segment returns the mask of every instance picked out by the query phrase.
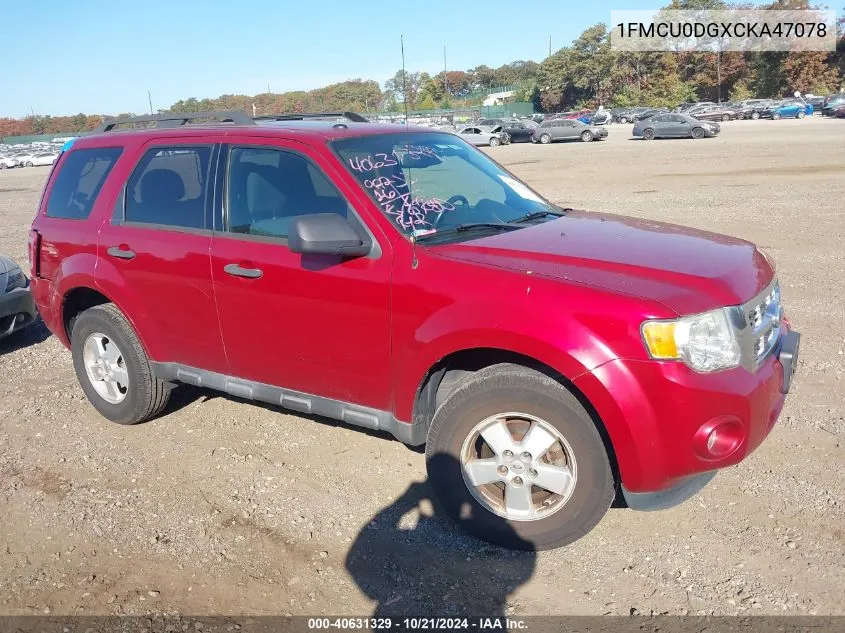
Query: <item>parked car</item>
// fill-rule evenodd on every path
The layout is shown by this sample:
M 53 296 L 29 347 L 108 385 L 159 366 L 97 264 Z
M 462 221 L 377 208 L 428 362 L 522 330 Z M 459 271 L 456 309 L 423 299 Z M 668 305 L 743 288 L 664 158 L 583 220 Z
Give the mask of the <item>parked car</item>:
M 813 107 L 798 99 L 783 100 L 785 101 L 776 102 L 763 110 L 760 115 L 761 118 L 767 118 L 777 120 L 784 118 L 804 118 L 805 116 L 813 114 Z
M 20 166 L 20 162 L 16 158 L 9 156 L 0 157 L 0 169 L 14 168 Z
M 636 116 L 651 109 L 647 107 L 639 107 L 621 111 L 614 116 L 614 121 L 625 124 L 626 123 L 634 121 Z
M 723 106 L 709 106 L 704 109 L 694 113 L 691 111 L 686 114 L 688 114 L 699 120 L 712 121 L 727 121 L 737 118 L 737 114 L 735 110 L 731 108 Z
M 493 128 L 493 132 L 498 132 L 503 134 L 505 143 L 530 142 L 534 128 L 527 125 L 520 121 L 511 121 Z
M 683 113 L 689 113 L 688 111 L 694 108 L 717 105 L 715 102 L 707 101 L 699 101 L 701 102 L 687 103 L 681 104 L 677 109 L 678 112 Z
M 468 126 L 457 129 L 456 134 L 471 144 L 477 146 L 497 146 L 505 143 L 502 132 L 485 131 L 482 127 L 476 126 Z
M 845 103 L 843 103 L 834 106 L 830 112 L 829 116 L 837 118 L 845 118 Z
M 589 120 L 585 122 L 591 125 L 607 125 L 612 124 L 613 120 L 613 116 L 610 110 L 598 110 L 591 115 Z
M 70 351 L 77 377 L 91 405 L 110 421 L 134 425 L 161 413 L 175 384 L 186 383 L 390 433 L 411 445 L 425 444 L 429 483 L 447 513 L 472 533 L 501 545 L 538 550 L 569 544 L 593 529 L 617 497 L 633 509 L 655 509 L 679 503 L 697 493 L 720 469 L 735 465 L 757 448 L 772 428 L 792 384 L 800 338 L 783 315 L 781 291 L 772 261 L 747 241 L 653 221 L 559 208 L 458 136 L 420 127 L 377 125 L 353 119 L 341 126 L 331 121 L 255 121 L 242 113 L 221 115 L 226 125 L 183 126 L 195 115 L 166 114 L 128 120 L 163 126 L 121 130 L 111 120 L 64 152 L 47 181 L 28 240 L 33 296 L 45 324 Z M 290 435 L 320 433 L 317 422 L 302 419 L 289 426 Z M 152 444 L 162 437 L 148 426 L 139 430 Z
M 772 104 L 771 100 L 765 99 L 759 99 L 755 100 L 748 100 L 739 102 L 732 107 L 735 110 L 737 119 L 751 119 L 755 120 L 759 119 L 762 112 L 764 110 Z
M 633 118 L 631 120 L 634 122 L 649 118 L 657 114 L 668 113 L 668 110 L 661 108 L 651 108 L 644 111 L 633 114 Z
M 560 119 L 543 122 L 538 128 L 533 131 L 532 139 L 536 142 L 546 144 L 560 140 L 580 140 L 586 142 L 604 139 L 609 135 L 606 128 L 598 126 L 587 125 L 580 121 L 571 119 Z
M 657 138 L 677 138 L 688 137 L 697 139 L 707 137 L 715 137 L 720 131 L 720 126 L 716 123 L 705 121 L 701 121 L 689 115 L 677 113 L 668 113 L 654 116 L 636 123 L 633 129 L 633 136 L 641 137 L 645 140 L 651 140 Z
M 36 315 L 36 308 L 30 292 L 29 281 L 19 265 L 10 258 L 0 255 L 0 340 L 20 330 L 34 322 Z
M 810 97 L 805 97 L 805 102 L 813 107 L 814 114 L 816 111 L 821 112 L 823 108 L 825 99 L 827 97 L 817 96 Z
M 826 96 L 823 103 L 822 112 L 822 116 L 833 116 L 834 110 L 840 105 L 845 104 L 845 93 L 837 93 Z

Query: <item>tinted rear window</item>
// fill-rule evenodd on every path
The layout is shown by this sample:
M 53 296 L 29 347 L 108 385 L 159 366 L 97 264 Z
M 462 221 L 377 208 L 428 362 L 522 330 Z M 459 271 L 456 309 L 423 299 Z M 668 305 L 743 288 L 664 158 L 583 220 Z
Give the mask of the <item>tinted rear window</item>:
M 123 148 L 94 148 L 71 150 L 64 159 L 53 184 L 47 206 L 46 215 L 50 217 L 70 219 L 84 219 L 88 217 L 104 182 L 121 153 Z

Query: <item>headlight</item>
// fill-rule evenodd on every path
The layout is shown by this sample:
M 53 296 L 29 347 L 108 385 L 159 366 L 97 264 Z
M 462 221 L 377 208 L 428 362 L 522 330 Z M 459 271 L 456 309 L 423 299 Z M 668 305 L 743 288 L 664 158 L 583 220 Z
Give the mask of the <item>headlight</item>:
M 6 293 L 17 288 L 26 288 L 26 277 L 20 268 L 9 271 L 5 290 Z
M 700 372 L 709 372 L 731 368 L 739 365 L 741 358 L 741 350 L 731 318 L 736 308 L 721 308 L 710 312 L 674 320 L 663 320 L 647 321 L 642 324 L 641 330 L 644 343 L 651 357 L 662 360 L 681 360 L 691 368 Z

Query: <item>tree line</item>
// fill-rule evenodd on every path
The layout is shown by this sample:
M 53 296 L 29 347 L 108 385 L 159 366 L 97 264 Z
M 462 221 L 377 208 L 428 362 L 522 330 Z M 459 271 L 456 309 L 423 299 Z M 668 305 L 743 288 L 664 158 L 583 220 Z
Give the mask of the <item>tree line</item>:
M 224 95 L 214 98 L 179 100 L 165 111 L 194 112 L 221 110 L 242 110 L 251 114 L 344 111 L 369 112 L 411 110 L 478 106 L 489 91 L 502 88 L 514 91 L 513 101 L 532 101 L 537 111 L 550 112 L 598 106 L 673 106 L 686 101 L 740 100 L 751 97 L 774 98 L 790 95 L 795 91 L 824 95 L 845 88 L 845 16 L 839 22 L 836 52 L 739 52 L 707 53 L 619 52 L 611 50 L 609 27 L 602 22 L 585 30 L 570 45 L 557 50 L 542 61 L 520 60 L 494 68 L 482 65 L 466 70 L 445 70 L 433 75 L 423 71 L 398 71 L 382 86 L 374 80 L 357 78 L 312 90 L 250 95 Z M 32 116 L 21 119 L 0 118 L 0 137 L 89 131 L 98 125 L 104 116 L 80 114 L 69 116 Z M 721 0 L 672 0 L 667 9 L 750 8 L 741 4 L 729 4 Z M 754 7 L 784 10 L 812 8 L 808 0 L 776 0 L 768 5 Z

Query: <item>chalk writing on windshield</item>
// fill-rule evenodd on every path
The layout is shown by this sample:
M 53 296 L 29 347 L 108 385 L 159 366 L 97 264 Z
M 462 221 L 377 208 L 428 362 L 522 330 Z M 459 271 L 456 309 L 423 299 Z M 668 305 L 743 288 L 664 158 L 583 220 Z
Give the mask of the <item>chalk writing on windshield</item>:
M 367 173 L 385 167 L 396 166 L 401 161 L 405 164 L 409 161 L 417 160 L 424 157 L 437 157 L 435 149 L 428 146 L 405 145 L 401 146 L 396 146 L 390 154 L 384 153 L 377 153 L 374 155 L 356 156 L 349 159 L 348 162 L 353 171 L 360 173 Z
M 435 198 L 414 197 L 411 193 L 411 188 L 404 175 L 400 173 L 389 177 L 383 176 L 364 180 L 363 184 L 371 193 L 386 215 L 404 229 L 411 230 L 432 225 L 432 219 L 437 217 L 444 212 L 451 211 L 456 208 L 451 203 Z

